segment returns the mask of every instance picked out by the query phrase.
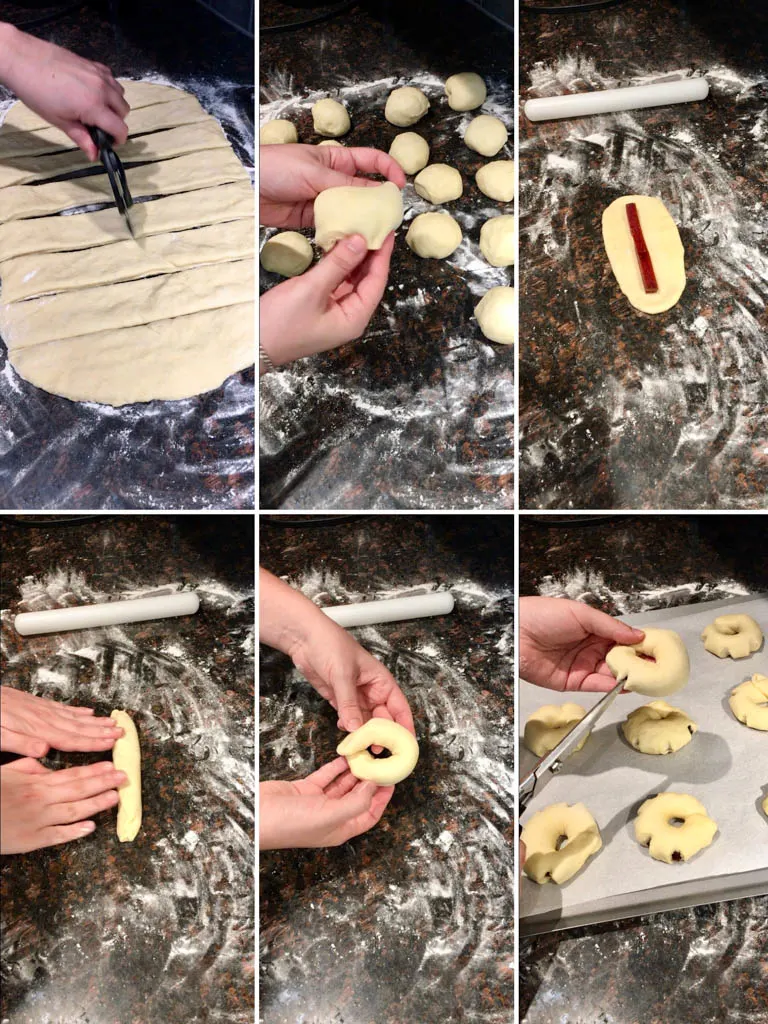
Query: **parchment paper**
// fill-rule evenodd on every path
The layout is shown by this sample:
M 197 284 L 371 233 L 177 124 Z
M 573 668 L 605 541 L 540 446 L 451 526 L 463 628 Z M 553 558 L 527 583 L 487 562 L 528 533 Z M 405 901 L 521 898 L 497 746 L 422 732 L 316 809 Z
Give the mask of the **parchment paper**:
M 604 848 L 566 885 L 540 885 L 522 877 L 519 918 L 523 935 L 736 896 L 768 892 L 768 821 L 759 807 L 768 790 L 768 733 L 744 727 L 732 714 L 727 700 L 733 688 L 756 673 L 768 674 L 766 645 L 746 659 L 720 659 L 706 651 L 699 634 L 718 614 L 746 612 L 768 633 L 768 597 L 697 604 L 628 616 L 622 620 L 636 626 L 651 625 L 674 629 L 684 638 L 690 656 L 691 674 L 687 687 L 667 699 L 670 704 L 683 708 L 700 727 L 690 743 L 675 754 L 660 756 L 638 753 L 625 740 L 619 726 L 630 712 L 654 699 L 634 693 L 621 694 L 601 719 L 583 750 L 573 756 L 558 776 L 553 776 L 540 788 L 522 818 L 523 825 L 536 812 L 551 803 L 584 801 L 599 824 Z M 634 819 L 640 804 L 650 796 L 667 791 L 689 793 L 702 801 L 720 828 L 712 844 L 686 863 L 668 865 L 654 860 L 634 838 Z M 589 709 L 598 701 L 600 694 L 560 694 L 520 681 L 520 776 L 530 769 L 537 759 L 521 744 L 525 721 L 539 706 L 574 701 Z

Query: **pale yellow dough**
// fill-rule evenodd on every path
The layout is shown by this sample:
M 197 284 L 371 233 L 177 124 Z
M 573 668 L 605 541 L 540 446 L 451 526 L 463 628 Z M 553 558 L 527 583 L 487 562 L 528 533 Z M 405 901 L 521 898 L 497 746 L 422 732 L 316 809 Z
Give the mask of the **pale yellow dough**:
M 763 800 L 761 806 L 764 814 L 768 817 L 768 795 L 766 795 Z
M 475 72 L 462 72 L 451 76 L 445 81 L 445 90 L 450 108 L 456 111 L 466 111 L 478 108 L 486 101 L 487 91 L 484 80 Z
M 729 704 L 734 716 L 741 722 L 749 727 L 762 731 L 768 731 L 768 677 L 756 673 L 751 679 L 744 682 L 735 688 L 730 695 Z
M 379 250 L 389 233 L 399 227 L 403 217 L 403 207 L 401 191 L 393 182 L 388 182 L 374 187 L 341 186 L 328 189 L 318 195 L 314 203 L 315 241 L 317 245 L 327 251 L 340 239 L 355 234 L 361 234 L 366 240 L 369 250 Z
M 566 802 L 547 806 L 533 815 L 523 828 L 521 838 L 526 850 L 526 858 L 523 870 L 528 877 L 539 884 L 544 884 L 550 881 L 560 884 L 565 883 L 579 871 L 590 857 L 601 849 L 602 841 L 597 823 L 584 804 L 580 803 L 569 806 Z M 565 841 L 558 849 L 559 841 L 564 837 Z
M 475 315 L 483 335 L 489 340 L 496 343 L 508 345 L 514 344 L 515 338 L 515 314 L 516 308 L 515 289 L 508 286 L 495 286 L 485 293 L 475 309 Z
M 141 826 L 142 816 L 141 777 L 141 755 L 138 735 L 134 722 L 124 710 L 113 710 L 110 716 L 124 731 L 124 735 L 116 740 L 112 753 L 112 758 L 115 769 L 126 773 L 128 781 L 118 788 L 117 836 L 120 842 L 130 842 L 134 840 Z
M 313 250 L 307 238 L 298 232 L 290 231 L 284 231 L 273 236 L 265 242 L 260 254 L 260 261 L 265 270 L 287 277 L 293 277 L 302 274 L 311 265 L 313 258 Z
M 485 165 L 478 170 L 475 177 L 478 187 L 482 193 L 494 200 L 507 203 L 514 199 L 515 187 L 515 166 L 513 160 L 498 160 Z
M 703 804 L 691 795 L 668 792 L 658 795 L 645 801 L 641 806 L 635 820 L 635 837 L 640 844 L 648 847 L 651 857 L 666 863 L 686 861 L 711 844 L 717 831 L 717 824 L 709 817 Z M 683 823 L 679 825 L 672 824 L 673 819 L 681 819 Z
M 763 635 L 759 625 L 753 618 L 745 614 L 731 614 L 719 616 L 707 626 L 701 635 L 706 650 L 721 658 L 728 657 L 736 659 L 747 657 L 759 649 L 763 640 Z
M 460 172 L 451 166 L 443 164 L 431 164 L 422 170 L 414 179 L 414 188 L 418 195 L 434 204 L 441 204 L 457 199 L 462 195 L 463 185 Z
M 424 258 L 445 258 L 452 254 L 462 241 L 462 231 L 457 221 L 447 213 L 426 213 L 417 216 L 410 224 L 406 237 L 406 243 L 418 255 Z
M 690 742 L 693 734 L 698 731 L 698 727 L 684 711 L 659 700 L 632 711 L 622 725 L 623 734 L 629 743 L 640 752 L 653 755 L 663 755 L 675 752 Z
M 515 263 L 515 220 L 514 215 L 500 215 L 491 218 L 483 223 L 480 233 L 480 250 L 489 264 L 495 267 L 509 266 Z
M 260 145 L 283 144 L 295 143 L 299 141 L 296 128 L 291 122 L 283 119 L 275 119 L 265 123 L 260 129 L 259 136 Z
M 405 779 L 415 768 L 419 755 L 418 743 L 410 732 L 395 722 L 386 719 L 372 718 L 361 727 L 348 735 L 337 747 L 337 753 L 346 757 L 351 773 L 357 778 L 371 781 L 383 786 L 393 785 Z M 380 746 L 390 751 L 390 758 L 375 758 L 367 749 L 371 746 Z
M 688 683 L 690 668 L 687 650 L 681 636 L 672 630 L 640 627 L 646 636 L 641 643 L 630 646 L 615 646 L 607 654 L 606 663 L 617 680 L 624 681 L 624 689 L 652 696 L 667 696 L 684 687 Z M 639 655 L 646 655 L 656 660 L 647 660 Z
M 422 136 L 414 132 L 405 132 L 397 135 L 390 146 L 389 154 L 401 167 L 406 174 L 415 174 L 427 166 L 430 152 L 428 143 Z
M 426 95 L 419 89 L 415 87 L 403 87 L 395 90 L 388 97 L 385 107 L 385 117 L 390 123 L 400 127 L 407 127 L 417 122 L 427 111 L 430 105 Z
M 654 314 L 667 311 L 677 303 L 684 291 L 686 280 L 683 247 L 676 224 L 662 201 L 656 197 L 629 195 L 615 200 L 604 212 L 602 218 L 602 233 L 607 256 L 619 287 L 633 306 L 643 312 Z M 646 293 L 643 282 L 639 263 L 626 212 L 626 206 L 633 201 L 637 206 L 638 216 L 647 248 L 651 258 L 659 290 L 655 293 Z
M 313 124 L 314 130 L 319 134 L 334 137 L 342 136 L 350 130 L 351 124 L 348 112 L 343 104 L 331 98 L 324 98 L 315 103 L 312 108 Z
M 584 708 L 574 703 L 568 703 L 561 705 L 546 705 L 541 707 L 530 716 L 526 722 L 524 730 L 524 744 L 536 756 L 543 757 L 555 748 L 558 744 L 584 717 L 586 713 Z M 582 749 L 588 738 L 587 734 L 575 749 L 574 753 Z
M 507 129 L 501 120 L 490 115 L 479 115 L 471 121 L 464 136 L 464 142 L 469 148 L 482 155 L 488 157 L 496 156 L 504 146 L 508 139 Z

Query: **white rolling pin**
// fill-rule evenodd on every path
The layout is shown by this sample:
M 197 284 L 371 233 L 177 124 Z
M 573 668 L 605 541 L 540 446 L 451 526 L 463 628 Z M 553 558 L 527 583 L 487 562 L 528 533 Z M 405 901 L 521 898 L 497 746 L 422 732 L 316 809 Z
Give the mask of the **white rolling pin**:
M 199 599 L 197 593 L 184 592 L 173 594 L 35 612 L 20 613 L 15 617 L 14 624 L 16 631 L 23 636 L 91 628 L 194 614 L 199 609 Z
M 327 616 L 344 628 L 441 615 L 450 613 L 454 607 L 454 597 L 449 591 L 382 600 L 335 606 L 321 609 Z
M 525 102 L 524 113 L 529 120 L 536 121 L 578 117 L 703 100 L 709 95 L 709 84 L 703 76 L 655 84 L 627 87 L 550 97 L 532 99 Z

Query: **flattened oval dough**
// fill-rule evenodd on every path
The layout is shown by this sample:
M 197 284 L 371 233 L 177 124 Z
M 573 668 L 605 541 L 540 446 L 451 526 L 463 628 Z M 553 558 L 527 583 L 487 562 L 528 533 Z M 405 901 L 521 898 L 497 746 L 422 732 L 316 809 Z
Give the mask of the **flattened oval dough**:
M 380 785 L 393 785 L 405 779 L 415 768 L 419 755 L 418 743 L 409 731 L 395 722 L 386 719 L 372 718 L 361 727 L 348 735 L 337 747 L 337 753 L 346 757 L 351 772 L 356 778 L 373 781 Z M 367 749 L 373 745 L 379 745 L 389 750 L 391 756 L 387 758 L 376 758 Z
M 403 216 L 403 207 L 401 191 L 393 182 L 388 182 L 375 187 L 342 186 L 325 190 L 318 195 L 314 203 L 315 243 L 328 252 L 339 239 L 355 234 L 361 234 L 366 240 L 369 250 L 379 250 L 388 234 L 401 224 Z
M 141 777 L 141 755 L 138 735 L 134 722 L 125 710 L 112 710 L 110 717 L 124 730 L 124 735 L 118 738 L 113 748 L 112 757 L 115 770 L 126 772 L 127 782 L 118 788 L 117 836 L 120 842 L 130 842 L 134 840 L 141 826 L 142 816 Z
M 604 211 L 602 218 L 603 241 L 611 267 L 620 289 L 635 308 L 646 313 L 655 314 L 667 311 L 679 301 L 686 284 L 684 252 L 677 225 L 661 200 L 655 197 L 629 194 L 616 200 Z M 632 202 L 636 203 L 640 223 L 653 266 L 659 290 L 655 293 L 646 293 L 625 207 Z

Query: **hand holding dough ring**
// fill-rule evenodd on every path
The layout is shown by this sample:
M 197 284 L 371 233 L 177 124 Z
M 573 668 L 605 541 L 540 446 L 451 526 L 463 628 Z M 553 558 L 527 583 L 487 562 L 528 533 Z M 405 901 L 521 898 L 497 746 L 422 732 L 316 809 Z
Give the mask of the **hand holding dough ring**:
M 668 863 L 687 861 L 702 849 L 710 845 L 717 831 L 717 823 L 707 815 L 706 808 L 693 796 L 671 792 L 660 794 L 645 801 L 641 806 L 635 821 L 635 833 L 637 841 L 648 848 L 652 858 Z M 671 823 L 676 819 L 683 821 L 679 826 Z
M 351 773 L 359 779 L 372 781 L 382 786 L 392 785 L 405 779 L 415 768 L 419 755 L 418 743 L 412 734 L 402 726 L 390 720 L 379 718 L 372 718 L 361 727 L 348 735 L 337 747 L 337 753 L 346 757 Z M 379 745 L 388 749 L 392 755 L 388 758 L 375 758 L 367 748 L 372 745 Z
M 638 751 L 648 754 L 662 755 L 675 752 L 690 742 L 692 735 L 699 729 L 685 712 L 668 704 L 664 701 L 654 701 L 649 704 L 633 710 L 622 725 L 622 732 L 629 743 Z
M 526 858 L 523 870 L 531 879 L 539 884 L 544 884 L 551 880 L 557 884 L 566 882 L 581 869 L 587 860 L 602 847 L 602 841 L 597 824 L 585 805 L 580 803 L 569 806 L 566 802 L 551 805 L 534 814 L 524 827 L 520 838 L 526 849 Z M 563 845 L 559 845 L 561 839 L 565 839 Z
M 728 657 L 738 659 L 746 657 L 760 648 L 763 639 L 763 635 L 759 625 L 752 617 L 744 614 L 719 615 L 701 634 L 706 650 L 721 658 Z
M 617 681 L 624 681 L 624 689 L 652 696 L 665 696 L 675 692 L 687 684 L 690 670 L 688 654 L 682 638 L 673 630 L 637 627 L 642 629 L 645 635 L 642 642 L 629 646 L 615 646 L 607 653 L 606 662 Z M 646 655 L 656 660 L 648 660 L 639 656 Z
M 768 677 L 756 673 L 751 679 L 744 682 L 733 690 L 729 699 L 729 705 L 735 717 L 748 727 L 763 731 L 768 731 Z
M 583 718 L 586 713 L 584 708 L 574 703 L 567 703 L 563 705 L 545 705 L 533 713 L 525 723 L 524 734 L 524 744 L 536 756 L 543 757 L 554 749 L 558 744 Z M 583 748 L 588 738 L 588 734 L 575 749 L 574 753 Z

